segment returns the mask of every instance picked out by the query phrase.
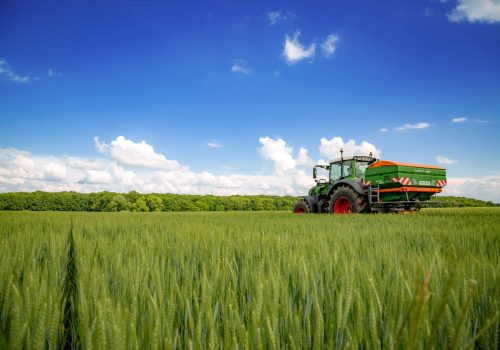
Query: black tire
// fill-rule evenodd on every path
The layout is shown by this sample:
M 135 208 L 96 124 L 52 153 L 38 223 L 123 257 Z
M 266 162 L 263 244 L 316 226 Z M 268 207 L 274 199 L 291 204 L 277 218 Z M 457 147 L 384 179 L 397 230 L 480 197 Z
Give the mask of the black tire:
M 333 214 L 340 213 L 364 213 L 369 212 L 369 208 L 366 196 L 361 195 L 356 192 L 351 188 L 347 186 L 341 186 L 333 192 L 330 200 L 329 207 L 329 212 Z
M 308 202 L 303 199 L 300 199 L 295 205 L 293 209 L 293 213 L 298 214 L 307 214 L 311 213 L 311 209 L 308 203 Z

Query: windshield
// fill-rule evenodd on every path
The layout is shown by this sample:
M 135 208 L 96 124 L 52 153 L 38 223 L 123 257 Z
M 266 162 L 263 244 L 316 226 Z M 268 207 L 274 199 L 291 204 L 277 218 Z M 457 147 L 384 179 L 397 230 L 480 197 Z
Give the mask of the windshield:
M 342 162 L 332 163 L 330 167 L 330 179 L 331 181 L 335 181 L 341 178 L 342 173 L 341 171 L 341 167 L 343 167 L 343 177 L 347 177 L 351 175 L 351 162 L 350 160 L 348 161 L 344 161 L 342 166 Z
M 369 164 L 368 162 L 363 162 L 357 161 L 356 164 L 356 177 L 360 179 L 365 177 L 365 173 L 367 168 Z

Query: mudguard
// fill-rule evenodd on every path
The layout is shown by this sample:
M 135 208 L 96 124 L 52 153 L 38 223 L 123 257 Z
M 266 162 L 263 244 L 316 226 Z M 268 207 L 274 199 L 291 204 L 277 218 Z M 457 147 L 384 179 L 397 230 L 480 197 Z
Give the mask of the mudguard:
M 359 180 L 343 179 L 334 184 L 330 190 L 328 195 L 332 195 L 333 192 L 339 187 L 343 185 L 345 186 L 346 185 L 350 187 L 355 191 L 361 195 L 365 195 L 366 193 L 364 189 Z

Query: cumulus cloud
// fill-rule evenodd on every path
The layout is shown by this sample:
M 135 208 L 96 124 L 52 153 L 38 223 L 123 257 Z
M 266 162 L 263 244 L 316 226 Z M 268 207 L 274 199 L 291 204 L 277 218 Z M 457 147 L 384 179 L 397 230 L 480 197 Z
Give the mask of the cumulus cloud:
M 135 188 L 141 183 L 139 179 L 133 181 L 136 177 L 132 171 L 125 169 L 114 161 L 106 159 L 91 159 L 63 156 L 59 157 L 34 155 L 29 152 L 10 148 L 0 149 L 0 192 L 15 191 L 32 191 L 36 190 L 53 191 L 71 191 L 92 192 L 105 190 L 118 191 L 124 191 L 130 188 Z
M 44 175 L 44 179 L 56 181 L 64 180 L 67 176 L 67 170 L 65 165 L 58 162 L 50 162 L 45 165 L 43 169 Z
M 98 151 L 109 155 L 120 163 L 125 165 L 149 168 L 154 168 L 168 170 L 181 170 L 184 168 L 175 160 L 169 160 L 162 154 L 156 153 L 153 147 L 144 141 L 137 143 L 122 136 L 119 136 L 109 144 L 100 141 L 98 137 L 94 137 L 95 146 Z
M 385 128 L 378 129 L 382 132 L 388 132 L 388 129 L 386 128 Z
M 108 171 L 104 170 L 89 170 L 85 171 L 85 176 L 82 180 L 78 181 L 83 184 L 87 183 L 88 184 L 108 184 L 112 183 L 113 179 L 111 175 Z
M 262 146 L 259 151 L 259 152 L 263 159 L 268 160 L 274 162 L 276 172 L 280 174 L 290 171 L 295 169 L 297 165 L 297 160 L 292 156 L 293 148 L 291 147 L 287 147 L 286 143 L 282 138 L 274 139 L 267 137 L 262 137 L 258 139 Z
M 325 138 L 321 138 L 320 143 L 319 151 L 321 156 L 325 157 L 330 160 L 340 157 L 340 149 L 344 150 L 343 156 L 346 157 L 358 155 L 368 156 L 371 152 L 374 157 L 380 157 L 381 151 L 372 144 L 366 141 L 362 141 L 359 145 L 356 141 L 351 139 L 346 142 L 345 143 L 342 137 L 334 137 L 329 140 Z
M 211 148 L 221 148 L 222 146 L 222 144 L 221 144 L 215 140 L 207 142 L 207 146 Z
M 334 56 L 336 49 L 336 44 L 337 44 L 339 40 L 339 36 L 335 34 L 329 34 L 325 40 L 321 45 L 321 48 L 325 57 L 330 58 Z
M 251 73 L 252 71 L 248 64 L 245 60 L 241 59 L 235 59 L 234 61 L 233 59 L 233 64 L 231 68 L 231 72 L 236 73 L 244 74 L 247 75 Z
M 458 162 L 459 161 L 455 160 L 445 157 L 441 156 L 437 156 L 436 159 L 437 163 L 439 164 L 450 165 L 458 163 Z
M 83 158 L 70 156 L 52 157 L 38 156 L 26 151 L 9 148 L 0 149 L 0 192 L 44 190 L 42 191 L 68 191 L 89 192 L 104 191 L 126 192 L 134 190 L 144 193 L 158 192 L 163 193 L 208 194 L 220 195 L 243 194 L 266 194 L 299 195 L 305 193 L 314 183 L 310 175 L 306 175 L 300 167 L 312 164 L 306 149 L 300 148 L 296 158 L 292 157 L 291 166 L 277 158 L 276 152 L 289 149 L 284 140 L 264 138 L 261 144 L 262 153 L 276 164 L 277 171 L 269 174 L 214 174 L 206 171 L 194 172 L 185 167 L 164 168 L 163 158 L 151 157 L 155 150 L 142 151 L 141 155 L 148 159 L 147 163 L 137 162 L 135 147 L 145 143 L 136 143 L 118 136 L 115 141 L 108 144 L 95 139 L 96 150 L 107 157 Z M 124 159 L 121 153 L 117 151 L 123 143 L 130 146 L 130 158 Z M 286 177 L 278 171 L 287 170 Z
M 402 126 L 395 127 L 394 130 L 398 131 L 402 131 L 412 129 L 425 129 L 430 127 L 431 125 L 430 123 L 424 122 L 418 122 L 420 123 L 412 124 L 405 124 Z
M 23 179 L 42 179 L 44 175 L 42 171 L 43 167 L 38 166 L 32 158 L 30 153 L 25 151 L 21 151 L 11 148 L 7 148 L 5 149 L 1 149 L 0 156 L 0 176 L 5 181 L 9 182 L 13 181 L 16 183 Z
M 297 165 L 301 166 L 305 166 L 308 167 L 313 165 L 313 161 L 312 160 L 309 156 L 308 154 L 308 150 L 302 147 L 300 147 L 297 158 L 296 159 Z
M 452 118 L 451 122 L 454 123 L 463 123 L 467 121 L 468 119 L 465 117 L 455 117 L 457 118 Z
M 22 76 L 15 73 L 5 59 L 1 58 L 0 59 L 0 79 L 3 78 L 10 81 L 21 83 L 28 83 L 33 80 L 37 80 L 39 78 L 34 78 L 27 76 Z
M 500 22 L 500 0 L 458 0 L 458 3 L 452 12 L 448 14 L 448 19 L 453 22 L 467 21 L 470 22 L 476 22 L 493 23 Z
M 293 64 L 305 59 L 313 58 L 315 54 L 315 43 L 312 43 L 307 49 L 300 43 L 298 39 L 301 33 L 297 31 L 291 39 L 287 34 L 285 37 L 285 41 L 283 49 L 283 54 L 288 64 Z
M 496 175 L 497 176 L 473 177 L 452 177 L 447 179 L 447 186 L 444 187 L 442 195 L 461 196 L 492 201 L 500 204 L 500 176 Z

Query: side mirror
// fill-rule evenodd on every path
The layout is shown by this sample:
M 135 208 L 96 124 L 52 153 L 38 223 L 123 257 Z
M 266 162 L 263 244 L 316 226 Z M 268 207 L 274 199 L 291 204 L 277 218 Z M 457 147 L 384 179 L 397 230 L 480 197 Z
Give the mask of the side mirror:
M 316 179 L 317 177 L 317 169 L 315 166 L 313 169 L 313 179 Z

